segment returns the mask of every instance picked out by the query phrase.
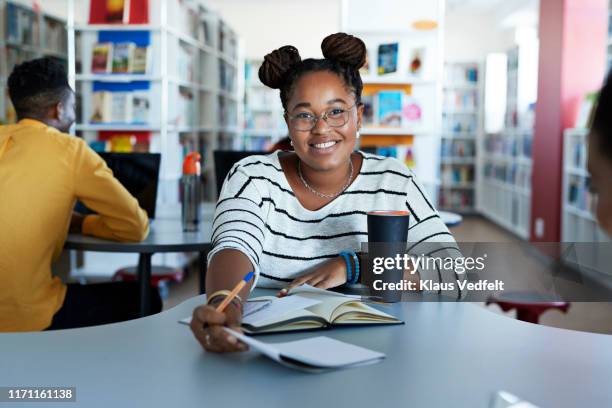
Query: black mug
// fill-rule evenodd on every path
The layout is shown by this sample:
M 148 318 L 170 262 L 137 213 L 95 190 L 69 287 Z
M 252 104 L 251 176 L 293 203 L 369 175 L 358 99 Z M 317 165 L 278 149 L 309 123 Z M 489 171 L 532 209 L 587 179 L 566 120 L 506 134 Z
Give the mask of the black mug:
M 385 302 L 397 302 L 401 300 L 402 290 L 391 290 L 387 288 L 381 289 L 380 281 L 386 284 L 393 283 L 400 284 L 403 279 L 404 268 L 395 266 L 391 268 L 384 268 L 383 273 L 375 273 L 374 263 L 377 258 L 396 258 L 397 255 L 403 256 L 405 252 L 407 244 L 408 232 L 410 213 L 407 211 L 372 211 L 367 213 L 368 233 L 368 263 L 369 270 L 365 282 L 369 289 L 372 296 L 380 298 Z M 375 280 L 380 282 L 375 285 Z

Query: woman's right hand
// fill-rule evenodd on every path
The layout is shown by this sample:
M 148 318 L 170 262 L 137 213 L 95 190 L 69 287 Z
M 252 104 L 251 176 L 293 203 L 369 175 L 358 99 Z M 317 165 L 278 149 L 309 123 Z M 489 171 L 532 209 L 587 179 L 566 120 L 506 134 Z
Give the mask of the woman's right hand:
M 231 303 L 227 307 L 224 312 L 219 312 L 211 305 L 203 305 L 195 308 L 193 314 L 190 326 L 193 333 L 204 349 L 213 352 L 230 352 L 245 351 L 248 349 L 247 345 L 241 342 L 234 336 L 224 330 L 223 327 L 228 327 L 237 332 L 241 332 L 241 324 L 242 312 L 235 304 Z

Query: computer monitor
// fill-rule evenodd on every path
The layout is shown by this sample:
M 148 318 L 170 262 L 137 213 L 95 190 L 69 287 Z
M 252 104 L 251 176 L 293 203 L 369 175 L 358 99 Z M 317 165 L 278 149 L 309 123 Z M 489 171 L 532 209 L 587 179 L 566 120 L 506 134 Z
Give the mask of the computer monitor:
M 215 150 L 213 153 L 214 164 L 216 177 L 217 191 L 219 196 L 226 176 L 233 165 L 242 159 L 254 155 L 266 155 L 271 153 L 267 151 L 243 151 L 221 150 Z
M 115 178 L 138 200 L 140 207 L 146 211 L 150 220 L 155 217 L 161 155 L 158 153 L 107 153 L 98 153 L 106 162 L 108 166 L 112 171 Z M 81 203 L 77 203 L 76 211 L 86 213 L 93 213 L 85 208 Z

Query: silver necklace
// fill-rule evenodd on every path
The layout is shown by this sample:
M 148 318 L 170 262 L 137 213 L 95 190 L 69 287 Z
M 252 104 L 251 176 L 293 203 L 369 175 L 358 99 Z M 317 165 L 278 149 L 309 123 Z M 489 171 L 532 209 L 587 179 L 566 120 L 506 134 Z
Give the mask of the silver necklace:
M 348 178 L 346 182 L 341 189 L 341 190 L 336 193 L 332 194 L 327 194 L 319 192 L 310 186 L 306 181 L 302 173 L 301 168 L 301 160 L 298 159 L 298 173 L 299 177 L 303 184 L 309 191 L 318 196 L 324 198 L 335 198 L 347 189 L 351 182 L 353 173 L 353 164 L 351 159 L 349 162 L 350 172 Z

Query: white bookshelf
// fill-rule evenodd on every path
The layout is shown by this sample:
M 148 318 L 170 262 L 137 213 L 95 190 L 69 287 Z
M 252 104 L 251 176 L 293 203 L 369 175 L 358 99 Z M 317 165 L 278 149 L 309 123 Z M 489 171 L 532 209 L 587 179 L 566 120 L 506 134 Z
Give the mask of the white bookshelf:
M 178 203 L 178 188 L 183 157 L 188 150 L 197 150 L 202 154 L 203 166 L 204 198 L 211 201 L 216 199 L 216 192 L 212 151 L 219 148 L 235 148 L 240 146 L 239 124 L 242 120 L 242 70 L 240 42 L 237 35 L 222 18 L 203 1 L 161 0 L 149 0 L 149 24 L 89 24 L 85 21 L 78 21 L 76 16 L 89 16 L 89 1 L 68 0 L 68 23 L 70 66 L 70 80 L 80 97 L 81 113 L 73 129 L 90 143 L 99 139 L 99 132 L 116 132 L 128 134 L 132 132 L 150 132 L 149 151 L 162 153 L 158 204 L 170 205 Z M 149 42 L 150 63 L 145 74 L 98 74 L 91 71 L 93 50 L 102 36 L 124 36 L 129 43 L 134 35 L 145 32 Z M 101 123 L 92 121 L 95 87 L 134 85 L 144 80 L 148 89 L 141 91 L 149 96 L 149 114 L 147 123 Z
M 529 235 L 531 195 L 531 178 L 532 164 L 530 155 L 533 130 L 529 129 L 508 128 L 503 133 L 485 136 L 483 146 L 481 180 L 478 185 L 480 190 L 478 205 L 479 211 L 492 220 L 524 239 L 528 239 Z
M 449 61 L 445 63 L 443 90 L 442 127 L 440 157 L 440 187 L 438 197 L 438 204 L 440 209 L 467 214 L 474 213 L 477 205 L 476 182 L 478 175 L 477 167 L 479 154 L 478 143 L 483 133 L 483 73 L 482 64 L 476 61 Z
M 480 213 L 526 241 L 530 236 L 531 213 L 532 145 L 534 130 L 534 104 L 537 87 L 537 78 L 531 74 L 538 69 L 532 64 L 537 64 L 537 47 L 533 47 L 533 42 L 523 46 L 518 46 L 508 51 L 506 72 L 507 84 L 505 125 L 501 132 L 484 136 L 478 146 L 481 152 L 479 161 L 480 165 L 477 192 L 477 207 Z
M 252 59 L 245 62 L 245 93 L 244 116 L 244 128 L 242 134 L 243 144 L 244 150 L 267 150 L 275 143 L 288 135 L 288 130 L 283 115 L 284 111 L 280 99 L 279 90 L 272 89 L 266 86 L 259 80 L 258 71 L 263 61 Z
M 412 168 L 426 188 L 431 199 L 437 203 L 439 179 L 439 160 L 441 113 L 441 98 L 443 67 L 444 1 L 437 0 L 415 4 L 383 0 L 374 9 L 368 0 L 342 0 L 342 31 L 358 36 L 365 42 L 368 54 L 368 71 L 362 70 L 362 79 L 364 84 L 363 101 L 366 105 L 366 114 L 361 133 L 360 147 L 377 147 L 380 153 L 394 155 Z M 404 94 L 400 124 L 382 126 L 377 94 L 385 91 L 402 91 Z M 397 43 L 396 71 L 384 73 L 379 71 L 379 46 Z M 437 25 L 433 30 L 416 30 L 412 23 L 422 19 L 435 21 Z M 421 113 L 418 120 L 413 114 L 415 105 Z M 415 70 L 414 61 L 419 62 Z M 392 146 L 397 146 L 395 153 Z
M 15 113 L 8 96 L 6 84 L 9 75 L 15 65 L 31 59 L 47 56 L 54 57 L 66 63 L 68 59 L 66 21 L 49 11 L 43 3 L 39 11 L 34 11 L 31 5 L 21 1 L 0 0 L 0 123 L 11 123 L 16 121 Z
M 565 129 L 564 136 L 562 216 L 561 223 L 562 241 L 568 244 L 564 246 L 565 252 L 563 259 L 569 265 L 595 277 L 605 274 L 609 279 L 612 260 L 612 253 L 609 249 L 611 240 L 599 226 L 595 216 L 595 210 L 596 203 L 589 189 L 589 174 L 586 167 L 588 146 L 587 139 L 588 129 Z

